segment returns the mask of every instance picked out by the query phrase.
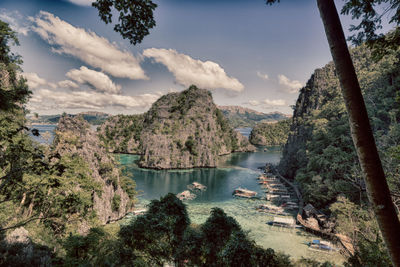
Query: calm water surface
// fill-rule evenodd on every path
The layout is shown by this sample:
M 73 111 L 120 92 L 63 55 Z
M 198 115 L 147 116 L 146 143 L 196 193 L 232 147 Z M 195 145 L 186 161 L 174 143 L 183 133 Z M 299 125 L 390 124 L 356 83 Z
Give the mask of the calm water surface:
M 262 200 L 252 200 L 233 198 L 232 191 L 239 186 L 258 192 L 258 195 L 263 195 L 261 188 L 258 184 L 256 179 L 260 172 L 259 168 L 267 163 L 278 163 L 282 152 L 277 148 L 270 148 L 266 151 L 260 147 L 256 153 L 235 153 L 222 157 L 219 167 L 211 169 L 202 168 L 186 170 L 176 170 L 162 171 L 143 169 L 139 168 L 136 163 L 140 156 L 135 155 L 116 155 L 127 173 L 132 174 L 139 192 L 139 206 L 145 206 L 152 199 L 158 198 L 170 192 L 177 194 L 187 189 L 187 185 L 195 181 L 207 186 L 207 191 L 198 194 L 197 198 L 191 201 L 185 201 L 192 223 L 200 224 L 205 222 L 213 207 L 220 207 L 230 216 L 234 217 L 240 224 L 244 230 L 249 231 L 249 235 L 258 244 L 266 248 L 272 248 L 290 255 L 296 259 L 303 257 L 311 258 L 321 261 L 329 260 L 341 265 L 343 259 L 339 253 L 327 253 L 310 250 L 306 244 L 310 240 L 318 238 L 300 230 L 279 229 L 265 224 L 274 217 L 256 211 L 255 206 L 267 202 Z M 41 143 L 52 143 L 55 125 L 32 125 L 32 128 L 38 129 L 40 133 L 49 132 L 51 136 L 50 140 L 44 140 L 41 136 L 32 138 Z M 237 130 L 248 137 L 252 128 L 242 128 Z
M 189 201 L 184 201 L 187 206 L 190 218 L 193 223 L 199 224 L 204 223 L 213 207 L 220 207 L 230 216 L 234 217 L 246 231 L 250 231 L 249 236 L 262 246 L 286 253 L 297 259 L 304 257 L 312 258 L 321 261 L 329 260 L 338 264 L 342 263 L 343 259 L 339 253 L 327 253 L 310 250 L 306 244 L 313 239 L 319 239 L 301 230 L 289 229 L 279 229 L 265 224 L 274 217 L 256 211 L 254 207 L 267 201 L 262 200 L 253 200 L 234 198 L 232 194 L 233 190 L 240 186 L 258 192 L 258 195 L 264 195 L 256 179 L 260 172 L 258 168 L 268 163 L 279 163 L 281 153 L 278 148 L 270 148 L 266 151 L 260 147 L 256 153 L 236 153 L 223 157 L 218 168 L 210 169 L 203 168 L 186 170 L 174 170 L 162 171 L 143 169 L 139 168 L 136 163 L 140 156 L 133 155 L 118 155 L 119 161 L 125 168 L 125 172 L 132 174 L 140 193 L 139 200 L 139 206 L 144 206 L 152 199 L 158 198 L 170 192 L 177 194 L 187 189 L 187 185 L 195 181 L 207 186 L 207 191 L 198 194 L 196 199 Z

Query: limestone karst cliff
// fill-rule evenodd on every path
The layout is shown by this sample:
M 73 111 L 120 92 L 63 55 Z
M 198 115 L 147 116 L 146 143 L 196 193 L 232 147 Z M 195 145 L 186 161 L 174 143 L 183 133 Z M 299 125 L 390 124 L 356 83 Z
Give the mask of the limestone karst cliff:
M 254 151 L 255 149 L 246 138 L 234 130 L 223 114 L 216 106 L 209 91 L 192 86 L 183 92 L 166 94 L 153 104 L 149 111 L 142 115 L 119 115 L 109 118 L 99 129 L 99 135 L 104 145 L 110 152 L 125 153 L 133 153 L 142 155 L 139 164 L 144 168 L 167 169 L 205 167 L 216 167 L 220 155 L 243 151 Z
M 93 208 L 98 218 L 103 224 L 120 218 L 124 216 L 133 209 L 133 197 L 134 199 L 133 185 L 126 177 L 122 177 L 119 169 L 115 167 L 116 162 L 114 160 L 100 144 L 100 141 L 95 131 L 91 130 L 89 123 L 84 120 L 82 116 L 71 117 L 65 116 L 60 118 L 58 125 L 55 131 L 55 137 L 53 145 L 53 153 L 59 154 L 61 159 L 65 156 L 74 157 L 81 157 L 88 166 L 88 170 L 93 181 L 98 184 L 99 190 L 94 191 L 92 195 Z M 77 190 L 86 190 L 79 184 L 76 185 Z
M 165 95 L 155 102 L 150 109 L 144 116 L 144 121 L 143 130 L 140 137 L 143 154 L 140 161 L 142 167 L 161 169 L 180 168 L 207 167 L 217 167 L 219 156 L 237 151 L 250 151 L 254 149 L 244 137 L 234 131 L 227 120 L 213 102 L 212 96 L 209 91 L 192 86 L 188 89 L 179 93 L 172 93 Z

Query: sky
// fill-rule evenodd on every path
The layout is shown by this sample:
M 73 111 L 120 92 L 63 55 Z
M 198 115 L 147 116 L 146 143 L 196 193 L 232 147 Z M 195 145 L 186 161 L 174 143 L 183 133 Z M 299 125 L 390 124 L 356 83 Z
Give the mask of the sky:
M 26 78 L 33 94 L 27 106 L 30 111 L 41 114 L 76 113 L 84 111 L 99 111 L 114 114 L 133 114 L 145 112 L 162 94 L 184 90 L 192 84 L 211 91 L 216 105 L 238 105 L 266 113 L 277 111 L 290 115 L 300 89 L 307 81 L 316 68 L 322 67 L 332 60 L 315 0 L 287 0 L 272 6 L 267 6 L 263 0 L 158 0 L 155 12 L 156 27 L 150 30 L 150 35 L 146 36 L 141 44 L 134 46 L 113 30 L 113 25 L 107 25 L 99 19 L 97 10 L 91 6 L 92 0 L 0 0 L 0 19 L 9 23 L 17 33 L 21 45 L 12 49 L 21 55 L 24 61 L 21 74 Z M 350 35 L 347 30 L 352 22 L 348 16 L 341 16 L 345 34 Z M 338 0 L 336 4 L 340 8 L 343 2 Z

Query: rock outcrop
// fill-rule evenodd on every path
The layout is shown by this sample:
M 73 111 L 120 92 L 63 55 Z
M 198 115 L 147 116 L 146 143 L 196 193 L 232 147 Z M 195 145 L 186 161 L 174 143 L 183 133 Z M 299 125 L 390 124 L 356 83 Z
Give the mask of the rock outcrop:
M 129 182 L 124 180 L 129 178 L 121 177 L 119 169 L 115 167 L 114 159 L 108 154 L 104 147 L 100 146 L 100 141 L 95 131 L 91 130 L 89 123 L 84 120 L 82 116 L 77 116 L 73 118 L 68 116 L 64 116 L 60 118 L 57 128 L 55 131 L 55 137 L 53 145 L 53 153 L 59 154 L 61 158 L 64 156 L 81 157 L 88 165 L 91 179 L 99 185 L 100 190 L 92 192 L 93 209 L 96 213 L 99 220 L 104 224 L 119 219 L 124 216 L 133 209 L 133 195 L 130 189 L 126 187 Z M 86 190 L 78 184 L 76 190 Z
M 108 118 L 100 127 L 98 131 L 101 142 L 102 140 L 102 145 L 106 147 L 109 152 L 116 153 L 141 154 L 140 145 L 140 138 L 141 132 L 143 128 L 143 122 L 144 118 L 143 115 L 117 115 Z
M 233 130 L 228 121 L 214 103 L 210 92 L 209 91 L 192 86 L 188 89 L 179 93 L 171 93 L 163 96 L 153 104 L 149 111 L 144 116 L 143 129 L 140 136 L 140 140 L 142 151 L 142 156 L 140 162 L 141 167 L 160 169 L 187 168 L 202 167 L 216 167 L 218 162 L 219 156 L 237 151 L 252 151 L 256 149 L 249 144 L 248 140 Z

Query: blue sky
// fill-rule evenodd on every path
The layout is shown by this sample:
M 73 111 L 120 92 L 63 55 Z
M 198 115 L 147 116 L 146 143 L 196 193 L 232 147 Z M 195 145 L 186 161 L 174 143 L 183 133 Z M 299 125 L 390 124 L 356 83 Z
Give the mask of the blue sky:
M 158 6 L 155 12 L 156 26 L 140 45 L 133 46 L 113 31 L 113 27 L 100 21 L 96 10 L 89 5 L 90 0 L 1 0 L 0 5 L 0 19 L 7 21 L 18 31 L 21 46 L 14 49 L 24 58 L 23 71 L 34 94 L 27 108 L 40 114 L 52 114 L 64 111 L 72 113 L 89 110 L 128 114 L 145 112 L 160 95 L 174 91 L 180 91 L 193 84 L 212 91 L 215 102 L 219 105 L 239 105 L 265 112 L 278 111 L 291 114 L 291 108 L 298 96 L 298 89 L 306 83 L 313 71 L 329 62 L 331 58 L 315 0 L 287 0 L 277 5 L 266 6 L 264 0 L 220 1 L 204 0 L 200 1 L 170 0 L 156 1 Z M 351 21 L 349 17 L 341 17 L 346 33 Z M 343 1 L 336 1 L 340 7 Z

